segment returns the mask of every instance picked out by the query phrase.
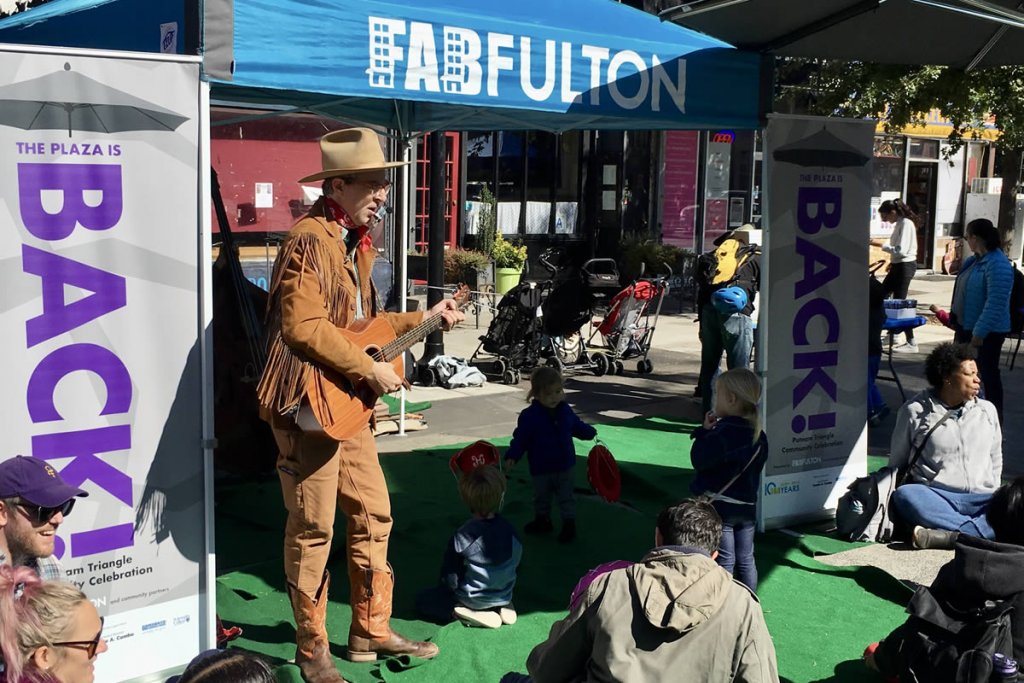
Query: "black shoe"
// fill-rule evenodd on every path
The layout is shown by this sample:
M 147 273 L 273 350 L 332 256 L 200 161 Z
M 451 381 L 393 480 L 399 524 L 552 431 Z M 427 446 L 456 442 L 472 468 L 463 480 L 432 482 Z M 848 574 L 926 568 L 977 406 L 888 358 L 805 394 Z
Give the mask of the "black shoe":
M 549 533 L 553 530 L 553 526 L 550 517 L 544 516 L 537 516 L 534 520 L 528 523 L 524 527 L 525 533 L 530 534 L 536 534 L 536 535 Z
M 915 526 L 912 533 L 912 546 L 918 549 L 953 549 L 958 539 L 959 533 L 960 532 L 925 528 L 920 526 Z
M 563 526 L 557 539 L 559 543 L 568 543 L 574 540 L 576 536 L 576 525 L 574 519 L 563 520 Z

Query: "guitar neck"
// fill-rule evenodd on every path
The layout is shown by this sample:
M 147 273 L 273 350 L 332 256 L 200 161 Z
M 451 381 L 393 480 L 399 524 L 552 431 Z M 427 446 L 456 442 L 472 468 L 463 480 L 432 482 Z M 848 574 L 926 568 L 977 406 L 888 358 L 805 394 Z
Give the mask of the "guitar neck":
M 433 332 L 442 328 L 443 324 L 443 318 L 441 314 L 435 314 L 422 322 L 411 330 L 387 344 L 381 347 L 380 354 L 383 361 L 388 362 L 400 356 L 407 350 Z

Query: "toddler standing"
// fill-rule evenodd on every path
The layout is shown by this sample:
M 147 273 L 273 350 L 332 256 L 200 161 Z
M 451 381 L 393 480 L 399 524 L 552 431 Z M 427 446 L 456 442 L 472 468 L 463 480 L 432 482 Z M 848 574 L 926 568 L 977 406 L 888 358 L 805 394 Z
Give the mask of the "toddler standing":
M 531 387 L 527 399 L 531 404 L 520 413 L 513 437 L 505 456 L 507 467 L 511 468 L 526 454 L 534 489 L 535 519 L 525 525 L 524 532 L 532 534 L 549 533 L 553 528 L 551 517 L 551 498 L 557 497 L 563 526 L 558 537 L 559 542 L 568 543 L 576 536 L 574 488 L 574 469 L 576 457 L 573 439 L 590 440 L 596 436 L 596 430 L 582 421 L 564 399 L 563 379 L 556 369 L 544 366 L 536 369 L 531 376 Z
M 761 429 L 758 408 L 761 392 L 761 384 L 756 374 L 746 368 L 736 368 L 721 374 L 716 381 L 714 409 L 706 415 L 703 425 L 692 434 L 691 462 L 697 474 L 690 488 L 696 494 L 710 494 L 723 523 L 722 535 L 717 562 L 751 590 L 756 591 L 758 578 L 753 551 L 757 498 L 760 476 L 768 455 L 767 438 Z

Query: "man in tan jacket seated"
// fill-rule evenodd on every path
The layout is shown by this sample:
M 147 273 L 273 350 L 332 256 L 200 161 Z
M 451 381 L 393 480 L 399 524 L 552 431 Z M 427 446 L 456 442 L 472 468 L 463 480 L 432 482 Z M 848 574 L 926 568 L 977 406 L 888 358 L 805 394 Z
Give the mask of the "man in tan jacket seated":
M 775 653 L 757 598 L 715 562 L 721 534 L 721 519 L 713 507 L 702 499 L 690 499 L 662 511 L 658 517 L 654 548 L 638 563 L 611 562 L 588 573 L 573 592 L 569 615 L 553 625 L 548 639 L 531 652 L 527 664 L 533 683 L 584 682 L 650 683 L 660 681 L 779 683 Z
M 262 417 L 270 423 L 280 453 L 277 462 L 287 516 L 284 544 L 285 573 L 297 631 L 296 663 L 308 683 L 344 683 L 330 653 L 326 623 L 330 576 L 326 569 L 338 504 L 347 518 L 346 551 L 352 610 L 347 657 L 353 661 L 368 661 L 384 655 L 436 656 L 439 648 L 432 643 L 408 640 L 390 629 L 394 577 L 386 556 L 392 523 L 389 494 L 370 427 L 370 411 L 362 412 L 363 403 L 350 397 L 353 387 L 368 389 L 370 406 L 376 396 L 399 389 L 404 381 L 389 362 L 377 362 L 343 332 L 360 320 L 382 316 L 399 336 L 421 323 L 423 313 L 381 313 L 370 275 L 376 255 L 369 233 L 390 190 L 387 170 L 402 163 L 386 162 L 375 132 L 363 127 L 330 132 L 321 139 L 322 169 L 298 182 L 322 181 L 324 194 L 289 232 L 275 263 L 268 301 L 268 360 L 258 388 Z M 442 316 L 446 330 L 464 317 L 449 298 L 429 311 Z M 323 431 L 339 434 L 335 419 L 353 412 L 341 439 L 326 436 Z

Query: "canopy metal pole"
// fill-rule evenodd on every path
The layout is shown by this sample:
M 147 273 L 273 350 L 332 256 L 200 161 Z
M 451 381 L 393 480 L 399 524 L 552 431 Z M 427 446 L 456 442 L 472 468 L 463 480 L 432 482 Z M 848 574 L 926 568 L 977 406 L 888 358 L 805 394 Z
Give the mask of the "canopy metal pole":
M 399 301 L 399 312 L 407 312 L 408 290 L 408 274 L 407 270 L 408 240 L 410 225 L 410 193 L 409 189 L 412 142 L 409 138 L 403 137 L 401 142 L 402 150 L 402 159 L 405 163 L 401 168 L 401 190 L 403 194 L 401 206 L 401 214 L 399 222 L 399 270 L 396 284 L 400 286 Z M 403 383 L 400 394 L 399 436 L 405 436 L 406 400 L 406 389 Z

